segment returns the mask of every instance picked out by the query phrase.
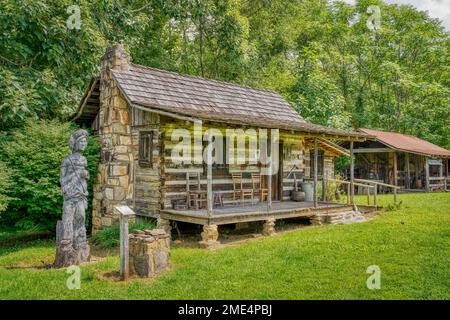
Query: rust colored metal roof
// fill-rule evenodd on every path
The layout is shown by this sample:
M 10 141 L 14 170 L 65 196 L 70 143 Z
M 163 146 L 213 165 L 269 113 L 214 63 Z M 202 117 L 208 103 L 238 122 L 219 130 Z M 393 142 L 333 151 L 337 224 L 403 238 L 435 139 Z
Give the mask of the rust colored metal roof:
M 424 154 L 425 155 L 445 157 L 450 157 L 450 151 L 414 136 L 393 132 L 389 132 L 370 129 L 361 128 L 357 131 L 365 133 L 369 135 L 375 136 L 377 141 L 393 149 L 414 153 Z

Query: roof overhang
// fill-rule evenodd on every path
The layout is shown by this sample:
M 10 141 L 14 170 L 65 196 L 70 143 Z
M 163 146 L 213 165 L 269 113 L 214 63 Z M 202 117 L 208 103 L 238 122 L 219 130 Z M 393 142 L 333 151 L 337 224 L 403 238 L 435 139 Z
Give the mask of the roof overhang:
M 317 140 L 319 149 L 321 149 L 327 151 L 333 155 L 336 156 L 350 156 L 350 151 L 328 140 L 321 138 L 313 139 L 315 138 L 307 138 L 306 140 L 306 144 L 310 147 L 313 145 L 315 140 Z
M 93 122 L 99 111 L 100 103 L 99 99 L 100 93 L 99 81 L 99 77 L 93 77 L 85 91 L 83 96 L 74 114 L 73 114 L 68 118 L 80 124 L 85 123 L 91 124 Z
M 309 123 L 276 123 L 268 121 L 265 123 L 258 120 L 252 121 L 252 119 L 222 119 L 219 115 L 215 118 L 202 115 L 197 115 L 175 112 L 161 106 L 138 103 L 131 101 L 113 74 L 113 78 L 119 89 L 121 94 L 130 106 L 140 110 L 157 113 L 169 117 L 182 120 L 194 122 L 198 121 L 224 123 L 244 126 L 259 127 L 270 129 L 279 129 L 293 132 L 305 137 L 322 139 L 322 143 L 325 145 L 327 139 L 361 142 L 374 137 L 365 133 L 335 129 Z M 90 82 L 75 112 L 69 119 L 81 124 L 85 123 L 90 125 L 95 119 L 99 111 L 100 102 L 99 101 L 100 90 L 99 85 L 99 77 L 93 77 Z M 327 147 L 336 149 L 341 147 L 335 145 Z

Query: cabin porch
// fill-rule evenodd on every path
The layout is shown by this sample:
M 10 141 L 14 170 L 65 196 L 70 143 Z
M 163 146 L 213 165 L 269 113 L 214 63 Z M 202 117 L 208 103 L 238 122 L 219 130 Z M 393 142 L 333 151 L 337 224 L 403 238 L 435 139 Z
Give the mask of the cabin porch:
M 208 215 L 207 209 L 178 210 L 174 209 L 167 209 L 161 210 L 160 217 L 164 219 L 178 221 L 200 224 L 202 225 L 213 224 L 217 225 L 266 220 L 269 218 L 282 219 L 298 217 L 312 217 L 318 213 L 328 213 L 343 209 L 352 210 L 352 206 L 337 203 L 327 202 L 319 202 L 318 206 L 314 208 L 314 203 L 306 201 L 301 202 L 289 201 L 277 201 L 272 203 L 272 208 L 269 212 L 266 203 L 235 205 L 228 205 L 218 208 L 214 208 L 214 214 Z
M 333 202 L 319 201 L 315 207 L 314 202 L 306 201 L 299 202 L 293 201 L 275 201 L 271 203 L 271 208 L 268 208 L 267 203 L 232 205 L 226 205 L 219 208 L 215 208 L 213 214 L 208 214 L 208 209 L 167 209 L 161 210 L 158 223 L 163 226 L 168 226 L 170 221 L 176 221 L 203 225 L 202 240 L 200 244 L 206 247 L 212 247 L 218 244 L 218 225 L 235 224 L 259 221 L 263 221 L 263 235 L 269 236 L 275 234 L 275 221 L 280 219 L 299 218 L 309 219 L 312 225 L 319 225 L 323 223 L 335 223 L 337 219 L 345 219 L 344 217 L 355 213 L 353 205 Z M 358 206 L 359 211 L 365 213 L 377 210 L 376 206 Z

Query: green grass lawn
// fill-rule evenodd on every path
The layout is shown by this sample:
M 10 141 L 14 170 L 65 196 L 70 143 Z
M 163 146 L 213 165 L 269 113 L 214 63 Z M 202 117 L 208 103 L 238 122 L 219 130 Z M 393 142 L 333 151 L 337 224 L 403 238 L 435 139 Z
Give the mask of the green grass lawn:
M 37 266 L 53 262 L 54 242 L 43 239 L 26 245 L 0 249 L 0 299 L 450 299 L 450 193 L 400 195 L 403 205 L 400 210 L 383 213 L 372 221 L 348 225 L 312 227 L 283 233 L 270 238 L 262 238 L 242 244 L 225 247 L 214 251 L 201 249 L 173 248 L 172 253 L 172 270 L 155 279 L 136 279 L 123 283 L 110 276 L 118 270 L 118 256 L 110 256 L 82 267 L 81 278 L 81 290 L 69 290 L 66 285 L 67 278 L 66 269 L 42 269 Z M 369 265 L 378 265 L 381 269 L 381 290 L 369 290 L 366 286 L 367 275 L 366 270 Z M 393 200 L 391 195 L 379 197 L 381 205 Z

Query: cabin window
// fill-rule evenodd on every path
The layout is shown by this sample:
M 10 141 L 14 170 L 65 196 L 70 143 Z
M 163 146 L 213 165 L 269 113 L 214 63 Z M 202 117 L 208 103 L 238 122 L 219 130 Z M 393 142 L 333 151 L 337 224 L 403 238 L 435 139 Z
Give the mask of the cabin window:
M 318 176 L 323 176 L 324 164 L 324 154 L 323 150 L 319 150 L 318 153 Z M 314 150 L 311 150 L 310 153 L 310 177 L 312 178 L 314 175 Z
M 152 144 L 153 132 L 151 131 L 140 131 L 139 134 L 139 165 L 141 166 L 145 166 L 147 167 L 152 165 Z

